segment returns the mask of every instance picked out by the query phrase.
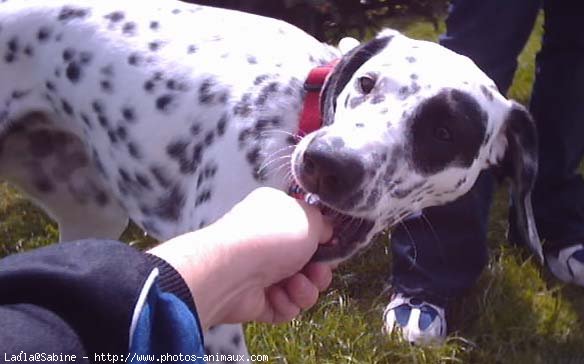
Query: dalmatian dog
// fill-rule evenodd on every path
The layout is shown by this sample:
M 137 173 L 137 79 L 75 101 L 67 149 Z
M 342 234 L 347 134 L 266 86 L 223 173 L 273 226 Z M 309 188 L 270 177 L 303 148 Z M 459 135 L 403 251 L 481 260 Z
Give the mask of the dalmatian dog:
M 286 190 L 297 185 L 334 220 L 335 237 L 316 252 L 315 261 L 343 261 L 368 245 L 377 233 L 426 207 L 450 202 L 469 190 L 482 169 L 499 164 L 511 178 L 522 235 L 540 258 L 541 250 L 533 221 L 529 197 L 536 170 L 536 138 L 534 124 L 524 108 L 502 96 L 493 83 L 468 59 L 430 42 L 414 40 L 392 30 L 385 30 L 372 40 L 359 45 L 344 54 L 284 22 L 259 16 L 172 1 L 4 0 L 0 2 L 0 175 L 34 200 L 59 224 L 61 241 L 87 237 L 118 238 L 130 219 L 159 241 L 209 225 L 259 185 Z M 306 92 L 303 85 L 310 70 L 338 59 L 320 94 L 323 127 L 297 140 L 296 134 Z M 206 334 L 209 352 L 247 354 L 240 326 L 218 326 Z

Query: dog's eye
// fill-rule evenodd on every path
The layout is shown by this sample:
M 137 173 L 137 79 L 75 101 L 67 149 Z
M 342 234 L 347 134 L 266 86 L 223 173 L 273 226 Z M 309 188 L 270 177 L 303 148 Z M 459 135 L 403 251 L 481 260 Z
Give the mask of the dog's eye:
M 369 94 L 371 92 L 375 85 L 376 81 L 373 77 L 369 76 L 363 76 L 358 78 L 358 84 L 361 92 L 365 94 Z
M 434 130 L 434 137 L 442 141 L 451 141 L 452 139 L 451 133 L 449 129 L 445 127 L 436 127 Z

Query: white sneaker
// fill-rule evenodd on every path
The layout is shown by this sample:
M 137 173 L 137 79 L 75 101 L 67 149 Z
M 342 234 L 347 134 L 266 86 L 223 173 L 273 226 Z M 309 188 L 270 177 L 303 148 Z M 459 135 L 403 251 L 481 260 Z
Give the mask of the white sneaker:
M 546 253 L 546 261 L 550 270 L 556 277 L 564 282 L 578 285 L 584 287 L 584 244 L 575 244 L 562 249 L 554 253 Z
M 440 344 L 445 340 L 447 329 L 446 325 L 445 312 L 443 308 L 414 297 L 409 297 L 399 293 L 392 295 L 391 300 L 384 312 L 385 332 L 390 333 L 399 330 L 404 339 L 413 344 L 426 345 Z

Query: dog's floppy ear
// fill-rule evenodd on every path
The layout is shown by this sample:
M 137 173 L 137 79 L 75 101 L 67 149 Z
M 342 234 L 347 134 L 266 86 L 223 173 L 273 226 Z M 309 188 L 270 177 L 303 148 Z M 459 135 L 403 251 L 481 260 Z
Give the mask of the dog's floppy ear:
M 378 53 L 387 45 L 393 36 L 393 35 L 383 35 L 370 41 L 356 47 L 343 56 L 328 78 L 322 90 L 320 98 L 320 105 L 324 125 L 328 125 L 332 123 L 336 106 L 336 99 L 353 75 L 365 62 Z
M 511 182 L 512 207 L 510 220 L 514 222 L 513 230 L 518 236 L 519 242 L 527 245 L 539 260 L 543 263 L 543 253 L 533 214 L 531 200 L 531 192 L 535 183 L 537 172 L 538 149 L 537 142 L 537 132 L 535 123 L 529 112 L 521 105 L 512 101 L 511 109 L 508 113 L 502 127 L 502 135 L 506 140 L 506 150 L 500 165 L 503 175 L 510 178 Z

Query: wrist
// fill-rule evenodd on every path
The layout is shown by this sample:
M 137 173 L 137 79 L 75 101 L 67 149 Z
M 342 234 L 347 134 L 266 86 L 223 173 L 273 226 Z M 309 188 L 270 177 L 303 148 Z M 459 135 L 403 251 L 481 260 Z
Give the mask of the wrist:
M 176 237 L 153 249 L 148 253 L 156 255 L 165 260 L 177 270 L 188 286 L 194 299 L 202 325 L 206 330 L 211 326 L 221 323 L 237 302 L 237 297 L 254 285 L 254 280 L 249 265 L 242 263 L 239 244 L 222 229 L 213 225 L 204 229 Z

